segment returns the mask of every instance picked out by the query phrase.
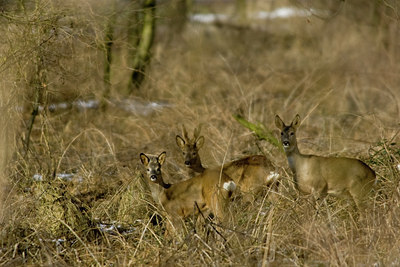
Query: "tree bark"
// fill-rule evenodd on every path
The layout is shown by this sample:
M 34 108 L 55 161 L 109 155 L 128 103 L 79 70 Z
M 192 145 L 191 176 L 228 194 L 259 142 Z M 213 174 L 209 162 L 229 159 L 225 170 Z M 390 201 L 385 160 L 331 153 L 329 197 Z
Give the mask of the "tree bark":
M 104 90 L 103 97 L 104 99 L 108 99 L 110 93 L 111 85 L 111 72 L 112 54 L 114 27 L 116 14 L 115 11 L 115 7 L 113 13 L 107 23 L 105 35 L 105 56 L 104 73 L 103 77 L 105 89 Z
M 28 123 L 27 128 L 26 134 L 24 142 L 24 156 L 26 156 L 29 150 L 30 142 L 30 137 L 33 127 L 36 118 L 39 113 L 39 109 L 42 96 L 43 92 L 45 88 L 45 78 L 43 72 L 42 65 L 43 67 L 43 60 L 41 55 L 38 56 L 38 61 L 36 64 L 36 71 L 35 76 L 33 80 L 32 85 L 34 88 L 34 99 L 32 105 L 32 111 L 31 116 Z
M 132 68 L 132 72 L 129 85 L 128 86 L 128 94 L 130 94 L 134 91 L 139 89 L 145 77 L 145 71 L 148 64 L 151 58 L 150 51 L 153 43 L 154 37 L 155 26 L 155 22 L 156 0 L 144 0 L 142 5 L 143 19 L 143 23 L 140 31 L 140 35 L 138 44 L 135 53 L 131 67 Z

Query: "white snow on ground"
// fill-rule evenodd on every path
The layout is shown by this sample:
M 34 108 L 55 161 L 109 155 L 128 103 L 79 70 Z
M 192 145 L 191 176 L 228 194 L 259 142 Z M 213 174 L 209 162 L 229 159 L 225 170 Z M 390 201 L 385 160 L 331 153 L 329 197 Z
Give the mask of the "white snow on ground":
M 148 101 L 132 99 L 126 99 L 122 100 L 111 100 L 109 103 L 110 106 L 121 109 L 128 112 L 138 115 L 143 116 L 147 116 L 151 114 L 156 111 L 169 107 L 173 107 L 173 105 L 166 102 L 158 101 L 160 102 L 152 101 Z M 100 101 L 93 99 L 87 100 L 78 100 L 68 103 L 69 102 L 53 103 L 48 105 L 48 110 L 52 112 L 58 112 L 69 109 L 75 108 L 82 112 L 83 111 L 91 109 L 98 109 L 100 106 Z M 17 107 L 17 111 L 23 112 L 24 108 L 22 107 Z M 43 106 L 39 106 L 39 111 L 42 111 L 46 108 Z
M 110 223 L 105 223 L 101 222 L 97 223 L 97 226 L 101 232 L 112 234 L 118 233 L 121 234 L 128 234 L 133 232 L 137 229 L 135 227 L 126 225 L 124 226 L 123 224 L 116 222 L 118 221 L 114 221 Z M 140 220 L 135 221 L 138 222 L 140 222 Z
M 276 9 L 272 11 L 260 11 L 249 15 L 249 19 L 259 19 L 263 20 L 268 19 L 287 18 L 296 17 L 303 17 L 310 16 L 312 13 L 306 10 L 292 7 L 282 7 Z M 205 14 L 193 14 L 188 18 L 193 22 L 208 24 L 218 22 L 223 22 L 228 20 L 229 18 L 227 15 L 223 14 L 203 13 Z
M 225 21 L 229 18 L 225 15 L 223 14 L 215 14 L 209 13 L 207 14 L 194 14 L 189 17 L 191 21 L 196 22 L 208 24 L 206 23 L 213 23 L 219 21 Z
M 67 181 L 71 181 L 74 179 L 76 179 L 77 182 L 82 182 L 83 179 L 82 176 L 76 175 L 78 174 L 66 173 L 58 173 L 57 175 L 56 173 L 56 178 Z M 36 181 L 41 182 L 43 181 L 43 175 L 41 174 L 34 174 L 32 178 Z
M 137 115 L 147 116 L 151 114 L 156 111 L 159 111 L 164 108 L 168 107 L 172 107 L 173 105 L 166 102 L 147 102 L 130 99 L 125 99 L 127 100 L 124 100 L 113 103 L 116 107 L 118 107 L 128 112 L 130 112 Z
M 258 19 L 270 19 L 283 18 L 298 17 L 302 17 L 309 16 L 312 14 L 306 10 L 290 7 L 282 7 L 269 12 L 264 11 L 260 11 L 253 16 Z

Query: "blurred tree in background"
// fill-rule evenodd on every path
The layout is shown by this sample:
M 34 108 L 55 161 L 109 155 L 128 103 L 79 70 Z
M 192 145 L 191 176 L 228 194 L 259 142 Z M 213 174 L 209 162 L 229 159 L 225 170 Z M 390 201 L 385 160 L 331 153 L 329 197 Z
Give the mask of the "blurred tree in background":
M 111 87 L 111 70 L 113 55 L 114 32 L 117 25 L 117 17 L 121 17 L 123 20 L 127 20 L 127 38 L 128 42 L 127 46 L 129 51 L 128 60 L 129 67 L 131 71 L 129 83 L 127 88 L 119 91 L 120 94 L 129 95 L 140 88 L 146 76 L 146 69 L 151 59 L 151 51 L 153 44 L 156 26 L 156 0 L 146 0 L 138 1 L 132 0 L 128 6 L 128 10 L 122 9 L 127 6 L 119 7 L 117 1 L 113 2 L 111 14 L 106 16 L 106 22 L 104 34 L 104 49 L 105 53 L 104 74 L 104 85 L 105 87 L 103 95 L 105 99 L 109 98 Z M 128 16 L 123 16 L 124 12 Z
M 112 4 L 111 14 L 107 19 L 106 27 L 105 32 L 105 39 L 104 44 L 105 48 L 105 52 L 104 75 L 103 77 L 104 81 L 104 85 L 105 87 L 103 95 L 104 99 L 108 99 L 110 94 L 111 86 L 111 73 L 112 55 L 113 39 L 115 22 L 117 14 L 116 5 L 117 5 L 115 0 Z
M 136 49 L 134 52 L 133 60 L 131 64 L 132 73 L 131 76 L 129 86 L 127 93 L 130 94 L 135 90 L 139 89 L 146 75 L 145 72 L 151 58 L 151 50 L 153 43 L 155 33 L 156 17 L 155 19 L 156 7 L 156 0 L 143 0 L 141 12 L 140 17 L 142 23 L 140 27 L 138 40 Z

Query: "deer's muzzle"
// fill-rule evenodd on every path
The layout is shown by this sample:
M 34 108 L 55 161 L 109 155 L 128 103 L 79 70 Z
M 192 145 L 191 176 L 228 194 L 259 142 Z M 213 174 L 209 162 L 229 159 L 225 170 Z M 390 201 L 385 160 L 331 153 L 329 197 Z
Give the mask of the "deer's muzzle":
M 288 141 L 283 141 L 283 146 L 285 147 L 289 147 L 290 146 L 290 142 Z

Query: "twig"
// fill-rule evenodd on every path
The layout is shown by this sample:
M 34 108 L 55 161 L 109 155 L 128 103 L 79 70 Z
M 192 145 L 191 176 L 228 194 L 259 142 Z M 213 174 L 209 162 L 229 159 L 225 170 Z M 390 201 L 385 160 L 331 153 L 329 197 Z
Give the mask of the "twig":
M 97 266 L 101 266 L 101 265 L 92 252 L 83 241 L 75 231 L 66 223 L 63 220 L 59 219 L 57 220 L 59 221 L 71 231 L 71 232 L 85 248 L 92 257 L 96 263 Z
M 275 209 L 273 205 L 268 215 L 267 222 L 268 226 L 267 227 L 267 235 L 265 243 L 265 247 L 263 256 L 262 267 L 266 267 L 267 265 L 267 260 L 270 253 L 270 249 L 272 237 L 272 222 L 275 211 Z
M 202 213 L 198 205 L 197 201 L 195 201 L 195 206 L 198 210 L 200 215 L 202 216 L 206 223 L 210 223 L 209 224 L 216 233 L 223 238 L 223 239 L 226 243 L 227 240 L 213 225 L 207 218 L 206 219 L 203 213 Z
M 27 131 L 24 142 L 24 157 L 26 156 L 29 149 L 30 141 L 30 137 L 33 127 L 34 123 L 36 118 L 39 113 L 39 107 L 41 95 L 41 90 L 43 87 L 43 85 L 37 85 L 35 88 L 35 96 L 33 104 L 33 107 L 30 119 L 27 127 Z

